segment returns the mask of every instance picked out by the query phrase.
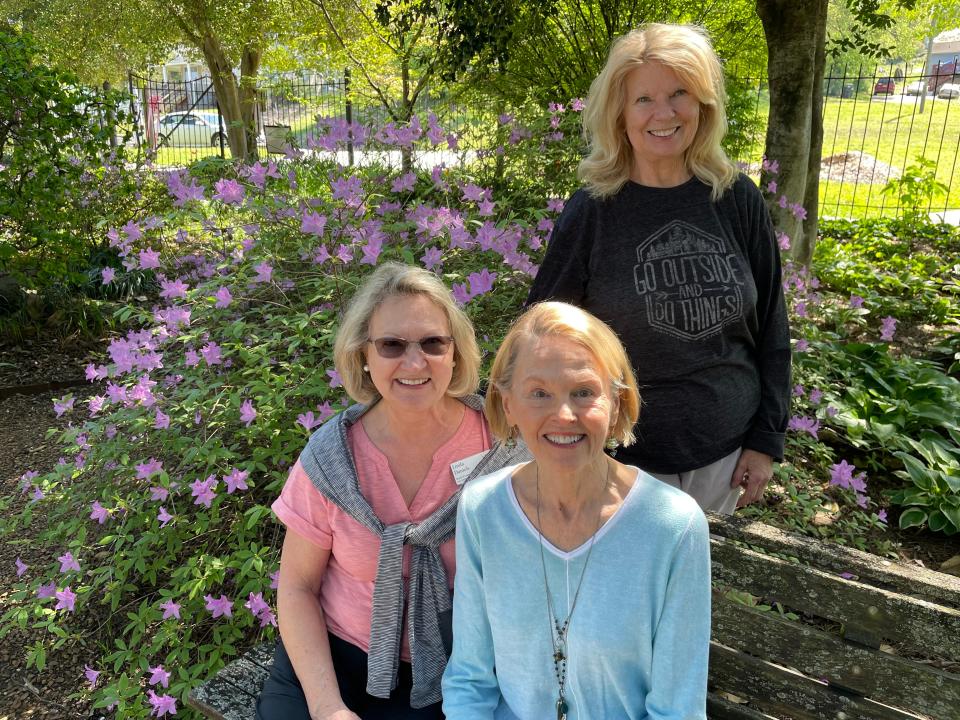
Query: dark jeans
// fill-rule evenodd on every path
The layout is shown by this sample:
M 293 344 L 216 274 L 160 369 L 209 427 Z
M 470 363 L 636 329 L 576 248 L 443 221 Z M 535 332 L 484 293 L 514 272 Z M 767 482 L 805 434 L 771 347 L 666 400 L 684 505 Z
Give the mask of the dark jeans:
M 422 709 L 412 709 L 409 705 L 412 677 L 410 663 L 399 662 L 398 682 L 389 699 L 376 698 L 366 694 L 367 672 L 367 654 L 359 648 L 329 633 L 331 653 L 341 696 L 346 706 L 364 720 L 418 719 L 423 720 L 444 720 L 440 702 Z M 282 642 L 278 640 L 271 674 L 264 684 L 257 705 L 256 720 L 310 720 L 305 696 Z

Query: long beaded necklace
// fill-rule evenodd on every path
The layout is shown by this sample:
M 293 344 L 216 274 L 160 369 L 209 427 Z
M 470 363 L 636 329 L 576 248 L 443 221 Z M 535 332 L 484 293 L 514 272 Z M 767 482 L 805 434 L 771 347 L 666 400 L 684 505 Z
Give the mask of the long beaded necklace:
M 540 503 L 539 465 L 536 470 L 537 526 L 541 559 L 547 603 L 549 631 L 554 650 L 553 660 L 558 687 L 558 695 L 556 703 L 556 720 L 567 720 L 568 706 L 565 696 L 565 687 L 568 667 L 567 636 L 571 619 L 576 607 L 586 570 L 601 522 L 603 504 L 602 499 L 599 505 L 594 533 L 592 534 L 587 552 L 570 609 L 562 624 L 555 611 L 547 576 L 544 552 Z M 609 485 L 612 462 L 608 466 L 604 484 L 604 491 Z

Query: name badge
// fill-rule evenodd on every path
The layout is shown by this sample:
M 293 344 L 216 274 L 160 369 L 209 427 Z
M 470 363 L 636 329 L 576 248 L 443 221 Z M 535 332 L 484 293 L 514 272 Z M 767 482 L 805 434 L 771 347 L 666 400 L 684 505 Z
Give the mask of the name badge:
M 489 451 L 481 451 L 481 452 L 454 462 L 450 466 L 454 479 L 457 485 L 462 485 L 474 470 L 481 460 L 486 456 Z

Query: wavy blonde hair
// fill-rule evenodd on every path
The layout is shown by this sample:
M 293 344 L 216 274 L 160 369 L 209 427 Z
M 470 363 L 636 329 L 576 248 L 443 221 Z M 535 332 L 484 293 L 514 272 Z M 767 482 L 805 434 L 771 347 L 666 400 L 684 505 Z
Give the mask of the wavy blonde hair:
M 520 352 L 527 349 L 527 340 L 549 337 L 565 338 L 582 346 L 596 358 L 599 368 L 609 379 L 611 393 L 619 399 L 619 406 L 616 420 L 610 430 L 610 436 L 625 446 L 635 442 L 633 430 L 639 415 L 641 401 L 634 372 L 623 345 L 612 329 L 589 312 L 570 304 L 554 301 L 535 304 L 514 322 L 501 344 L 491 369 L 485 404 L 485 413 L 490 428 L 496 437 L 506 440 L 511 430 L 503 406 L 503 396 L 511 387 Z
M 626 76 L 633 70 L 649 63 L 659 63 L 673 70 L 685 87 L 700 102 L 700 116 L 697 132 L 684 157 L 687 170 L 712 188 L 711 198 L 715 201 L 732 185 L 738 174 L 736 166 L 726 155 L 720 144 L 727 131 L 725 83 L 721 64 L 704 29 L 695 25 L 647 24 L 614 41 L 604 68 L 592 83 L 583 116 L 584 134 L 591 150 L 579 165 L 578 175 L 593 196 L 603 198 L 616 194 L 629 178 L 634 159 L 632 147 L 626 134 L 623 116 Z

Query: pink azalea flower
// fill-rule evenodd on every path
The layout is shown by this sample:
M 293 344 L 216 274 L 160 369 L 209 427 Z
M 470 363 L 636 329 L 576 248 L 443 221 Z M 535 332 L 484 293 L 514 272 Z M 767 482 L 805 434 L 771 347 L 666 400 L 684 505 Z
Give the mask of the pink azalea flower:
M 152 689 L 147 691 L 148 701 L 152 708 L 151 715 L 158 718 L 162 717 L 168 714 L 175 715 L 177 710 L 175 697 L 167 694 L 158 696 Z
M 215 294 L 216 302 L 214 307 L 222 309 L 228 307 L 231 303 L 233 299 L 232 295 L 227 287 L 221 286 Z
M 88 404 L 90 417 L 94 417 L 102 411 L 107 401 L 107 397 L 98 395 L 96 396 L 91 396 L 88 400 Z
M 778 186 L 776 181 L 771 180 L 767 185 L 766 189 L 769 194 L 774 195 L 777 193 Z
M 155 269 L 160 268 L 160 261 L 159 252 L 155 251 L 151 248 L 147 248 L 139 252 L 139 261 L 141 269 Z
M 155 429 L 168 429 L 170 425 L 170 417 L 158 409 L 156 412 L 154 426 Z
M 326 401 L 322 404 L 318 404 L 317 409 L 319 412 L 318 419 L 320 423 L 324 422 L 332 416 L 334 412 L 329 401 Z
M 494 282 L 498 273 L 491 273 L 486 267 L 479 273 L 472 273 L 467 277 L 470 284 L 470 293 L 471 297 L 476 297 L 492 290 Z
M 831 468 L 831 473 L 830 484 L 844 488 L 850 488 L 853 477 L 853 472 L 856 468 L 842 459 L 841 462 L 833 465 Z
M 223 476 L 223 479 L 226 484 L 228 494 L 232 494 L 238 490 L 247 490 L 249 486 L 244 482 L 249 475 L 249 471 L 242 471 L 237 468 L 233 468 L 229 474 Z
M 301 219 L 301 232 L 315 235 L 319 237 L 323 235 L 327 221 L 326 216 L 320 214 L 309 210 L 304 210 Z
M 164 280 L 160 281 L 161 290 L 159 296 L 167 299 L 186 298 L 186 294 L 190 286 L 178 278 L 172 281 Z
M 162 665 L 157 665 L 159 666 L 148 668 L 151 675 L 148 681 L 150 685 L 161 685 L 165 688 L 169 688 L 169 682 L 171 674 L 170 672 L 165 670 Z
M 245 190 L 242 184 L 235 180 L 231 179 L 221 179 L 214 184 L 215 192 L 212 199 L 218 200 L 226 204 L 239 204 L 243 202 L 245 195 Z
M 221 349 L 215 342 L 211 341 L 204 346 L 201 350 L 200 353 L 208 366 L 222 364 Z
M 897 323 L 898 322 L 895 318 L 888 316 L 882 319 L 882 324 L 880 338 L 882 341 L 889 342 L 893 340 Z
M 253 267 L 257 274 L 253 279 L 253 282 L 258 283 L 266 283 L 271 281 L 273 270 L 271 265 L 265 261 Z
M 80 567 L 78 561 L 73 557 L 72 553 L 68 551 L 63 555 L 57 558 L 61 564 L 59 572 L 61 573 L 65 573 L 71 570 L 80 571 Z
M 464 305 L 470 301 L 471 297 L 470 293 L 465 283 L 455 283 L 452 287 L 452 293 L 457 303 L 461 305 Z
M 252 401 L 248 399 L 249 400 L 244 400 L 240 407 L 240 419 L 248 428 L 251 423 L 253 423 L 257 416 L 257 411 L 254 409 Z
M 220 598 L 216 599 L 211 595 L 204 596 L 206 603 L 205 608 L 212 613 L 212 617 L 216 618 L 221 616 L 232 617 L 232 608 L 233 602 L 225 595 L 221 594 Z
M 216 475 L 212 475 L 203 480 L 198 479 L 190 485 L 191 489 L 191 493 L 194 498 L 194 505 L 202 505 L 209 509 L 216 494 L 215 489 L 218 483 Z
M 565 202 L 562 198 L 552 198 L 547 200 L 547 207 L 548 211 L 558 213 L 562 212 Z
M 163 611 L 162 619 L 166 619 L 173 618 L 180 619 L 180 611 L 181 605 L 170 599 L 163 603 L 159 606 Z
M 75 397 L 71 396 L 65 396 L 59 399 L 53 401 L 54 409 L 57 417 L 60 417 L 73 409 Z
M 849 307 L 853 309 L 858 309 L 863 307 L 864 302 L 864 298 L 857 295 L 851 295 L 849 301 Z
M 312 410 L 298 415 L 297 420 L 298 424 L 302 425 L 308 432 L 314 427 L 320 423 L 319 419 L 315 417 Z
M 100 673 L 100 671 L 95 670 L 88 665 L 84 665 L 84 675 L 89 684 L 90 689 L 93 689 L 97 684 Z
M 344 263 L 347 264 L 353 260 L 353 252 L 351 248 L 347 245 L 341 243 L 338 247 L 336 257 Z
M 270 588 L 274 590 L 278 589 L 279 583 L 279 579 L 280 571 L 279 569 L 269 575 L 271 579 Z
M 137 464 L 135 467 L 137 473 L 136 476 L 137 479 L 148 479 L 155 474 L 162 472 L 162 462 L 152 457 L 145 463 Z
M 39 586 L 37 590 L 37 598 L 40 599 L 54 597 L 56 593 L 56 586 L 54 581 L 52 581 L 48 584 Z
M 821 390 L 816 388 L 810 392 L 808 398 L 811 404 L 817 405 L 821 402 L 823 394 Z
M 338 371 L 334 368 L 326 371 L 327 376 L 330 378 L 330 387 L 335 388 L 342 387 L 342 379 Z
M 569 109 L 575 112 L 580 112 L 584 110 L 585 104 L 582 98 L 577 98 L 571 99 Z
M 390 190 L 395 193 L 408 192 L 413 190 L 416 185 L 416 176 L 413 172 L 408 172 L 394 179 Z M 439 140 L 433 144 L 439 144 Z M 442 137 L 442 129 L 441 133 L 440 137 Z
M 200 360 L 200 356 L 197 352 L 192 349 L 187 349 L 184 354 L 184 364 L 188 367 L 193 367 L 199 365 Z
M 70 586 L 66 586 L 63 591 L 57 591 L 55 595 L 57 602 L 53 610 L 59 610 L 63 609 L 73 613 L 75 609 L 76 594 L 72 592 Z
M 799 339 L 796 344 L 796 348 L 797 352 L 806 352 L 809 348 L 809 342 L 805 339 Z
M 102 285 L 108 285 L 114 280 L 115 276 L 115 269 L 111 267 L 104 267 L 101 272 L 102 280 Z
M 109 517 L 109 511 L 101 505 L 100 501 L 96 501 L 91 504 L 91 512 L 89 516 L 91 520 L 96 520 L 99 524 L 103 524 Z
M 17 557 L 15 561 L 16 571 L 16 575 L 19 579 L 28 569 L 30 567 L 21 561 L 20 557 Z
M 815 418 L 803 416 L 792 416 L 788 422 L 788 430 L 802 432 L 806 432 L 815 439 L 818 439 L 819 421 Z
M 249 592 L 248 600 L 244 605 L 253 615 L 257 616 L 264 611 L 269 611 L 269 605 L 263 598 L 262 593 L 257 593 Z
M 153 486 L 150 488 L 151 494 L 151 500 L 156 501 L 165 502 L 169 494 L 168 489 L 161 486 Z
M 432 246 L 426 250 L 422 258 L 425 269 L 432 270 L 441 263 L 442 255 L 442 251 L 438 248 Z
M 884 508 L 877 513 L 878 519 L 880 522 L 885 523 L 887 522 L 887 512 Z
M 785 195 L 781 195 L 778 200 L 777 204 L 778 204 L 780 208 L 785 209 L 787 208 L 789 203 L 788 199 Z
M 132 220 L 130 220 L 121 228 L 126 236 L 129 242 L 136 242 L 142 236 L 142 232 L 138 224 Z

